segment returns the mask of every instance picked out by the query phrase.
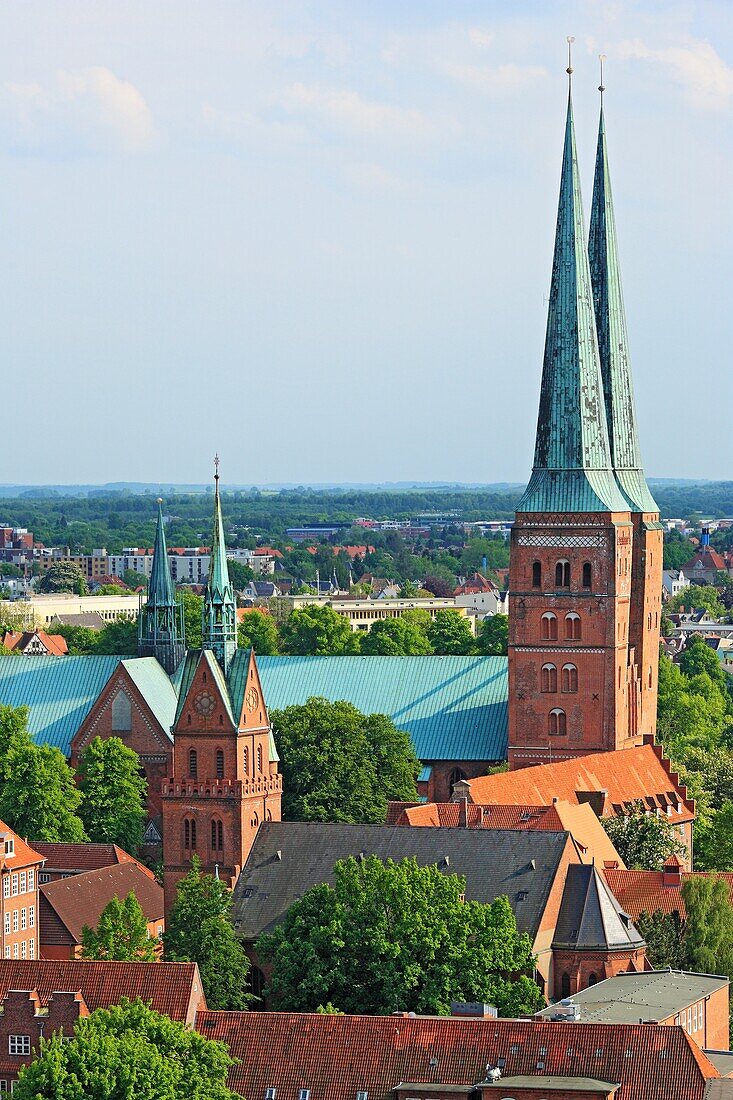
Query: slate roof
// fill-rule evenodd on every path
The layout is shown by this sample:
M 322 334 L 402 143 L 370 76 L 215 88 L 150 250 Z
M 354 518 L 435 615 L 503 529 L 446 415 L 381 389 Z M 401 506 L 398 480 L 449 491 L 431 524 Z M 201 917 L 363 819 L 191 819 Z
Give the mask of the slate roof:
M 388 826 L 285 822 L 262 823 L 234 891 L 232 912 L 236 931 L 247 940 L 254 940 L 260 932 L 273 928 L 284 916 L 290 906 L 311 886 L 332 881 L 335 861 L 351 856 L 377 855 L 381 860 L 414 857 L 421 866 L 436 864 L 446 872 L 466 876 L 466 899 L 487 902 L 506 894 L 514 911 L 519 930 L 536 936 L 563 854 L 573 842 L 567 832 L 531 832 L 503 830 L 443 830 Z
M 179 1021 L 185 1021 L 189 1015 L 189 1003 L 193 997 L 204 1002 L 197 965 L 193 963 L 161 962 L 152 963 L 81 960 L 58 961 L 54 960 L 16 960 L 0 959 L 0 1002 L 10 990 L 37 990 L 41 1003 L 45 1006 L 54 992 L 80 991 L 89 1010 L 116 1004 L 123 997 L 150 1002 L 153 1009 Z
M 608 885 L 594 864 L 575 864 L 568 867 L 560 909 L 553 939 L 553 946 L 582 951 L 611 951 L 635 949 L 644 946 L 644 940 L 612 894 Z
M 673 1016 L 718 990 L 728 987 L 729 981 L 725 976 L 666 970 L 618 974 L 572 995 L 573 1003 L 581 1006 L 581 1021 L 614 1024 L 640 1022 L 642 1018 L 649 1021 L 661 1021 Z M 555 1005 L 543 1009 L 538 1015 L 550 1019 L 559 1006 Z
M 507 752 L 507 657 L 429 656 L 406 657 L 376 656 L 260 656 L 257 662 L 269 711 L 305 702 L 310 696 L 321 696 L 333 701 L 346 699 L 365 713 L 388 713 L 398 728 L 409 731 L 418 758 L 425 763 L 434 760 L 504 760 Z
M 258 1012 L 202 1012 L 198 1014 L 196 1028 L 205 1036 L 225 1042 L 237 1063 L 229 1072 L 229 1087 L 252 1100 L 263 1100 L 266 1088 L 276 1088 L 278 1100 L 297 1100 L 301 1087 L 310 1089 L 310 1100 L 355 1100 L 358 1090 L 367 1092 L 369 1100 L 389 1100 L 399 1082 L 422 1083 L 425 1092 L 439 1084 L 473 1085 L 485 1079 L 487 1068 L 502 1061 L 502 1079 L 528 1076 L 545 1084 L 554 1077 L 556 1086 L 580 1078 L 620 1083 L 615 1100 L 703 1100 L 707 1080 L 719 1080 L 718 1071 L 682 1028 L 523 1020 L 492 1020 L 428 1017 L 380 1017 Z
M 119 656 L 66 656 L 62 657 L 41 655 L 26 659 L 14 655 L 0 656 L 0 704 L 18 707 L 24 705 L 29 707 L 28 729 L 36 743 L 55 746 L 68 756 L 71 740 L 119 662 Z
M 46 944 L 80 944 L 84 925 L 96 927 L 103 909 L 115 897 L 123 900 L 130 892 L 134 893 L 149 922 L 162 920 L 164 911 L 162 887 L 135 862 L 110 866 L 40 885 L 40 940 L 42 948 Z

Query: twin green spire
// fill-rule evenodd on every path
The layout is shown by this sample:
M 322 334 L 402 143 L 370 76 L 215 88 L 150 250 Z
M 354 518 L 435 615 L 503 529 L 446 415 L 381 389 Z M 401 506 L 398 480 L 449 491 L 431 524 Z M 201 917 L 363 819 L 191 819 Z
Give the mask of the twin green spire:
M 156 533 L 152 566 L 148 589 L 147 602 L 141 607 L 138 619 L 138 655 L 143 656 L 155 656 L 170 675 L 175 671 L 185 654 L 185 640 L 183 610 L 177 603 L 168 557 L 161 500 L 159 498 Z
M 571 99 L 569 95 L 547 328 L 533 473 L 517 509 L 522 512 L 657 511 L 641 470 L 630 378 L 611 195 L 602 112 L 599 134 L 599 162 L 596 166 L 589 258 L 586 242 Z
M 215 459 L 215 499 L 214 526 L 207 584 L 204 598 L 203 621 L 203 648 L 212 650 L 226 675 L 236 652 L 237 642 L 236 602 L 228 571 L 219 489 L 218 455 Z

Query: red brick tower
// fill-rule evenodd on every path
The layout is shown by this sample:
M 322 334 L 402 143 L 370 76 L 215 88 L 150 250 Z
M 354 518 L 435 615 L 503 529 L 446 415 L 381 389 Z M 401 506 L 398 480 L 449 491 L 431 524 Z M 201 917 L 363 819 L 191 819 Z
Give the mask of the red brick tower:
M 655 727 L 658 614 L 661 585 L 661 545 L 657 552 L 658 515 L 640 466 L 627 357 L 616 346 L 623 317 L 605 153 L 605 136 L 602 124 L 602 191 L 596 176 L 592 243 L 593 281 L 586 248 L 571 105 L 569 101 L 533 475 L 518 507 L 511 543 L 509 669 L 509 763 L 513 768 L 639 744 Z M 603 330 L 600 348 L 595 319 Z

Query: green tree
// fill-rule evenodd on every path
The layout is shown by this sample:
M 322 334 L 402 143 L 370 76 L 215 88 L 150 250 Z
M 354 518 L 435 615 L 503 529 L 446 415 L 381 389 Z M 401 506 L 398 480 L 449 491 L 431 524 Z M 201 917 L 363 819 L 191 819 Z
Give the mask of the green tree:
M 715 876 L 695 876 L 685 878 L 681 887 L 686 913 L 684 928 L 684 969 L 700 973 L 733 975 L 733 908 L 730 903 L 728 887 L 724 879 Z
M 203 598 L 192 591 L 183 588 L 179 590 L 178 597 L 183 607 L 185 636 L 186 644 L 189 649 L 199 649 L 202 644 L 202 630 Z
M 127 656 L 134 655 L 137 650 L 137 620 L 120 617 L 115 620 L 108 622 L 98 634 L 95 652 L 101 654 Z
M 435 653 L 445 655 L 459 655 L 469 653 L 474 646 L 474 642 L 469 619 L 453 609 L 447 609 L 436 612 L 428 632 L 428 637 Z
M 730 722 L 728 698 L 706 673 L 701 673 L 689 678 L 662 652 L 659 662 L 659 685 L 657 719 L 657 734 L 674 758 L 683 760 L 691 748 L 698 747 L 709 751 L 718 745 Z
M 147 588 L 148 580 L 146 575 L 135 571 L 131 569 L 125 569 L 121 578 L 123 582 L 129 589 L 134 590 L 140 588 Z
M 728 688 L 728 679 L 716 654 L 699 635 L 692 635 L 687 642 L 685 647 L 679 657 L 679 669 L 689 679 L 698 675 L 705 674 L 725 693 Z
M 87 594 L 87 587 L 85 579 L 79 567 L 71 561 L 59 561 L 46 570 L 38 586 L 39 592 L 46 593 L 71 592 L 81 595 Z
M 506 656 L 508 651 L 508 616 L 501 614 L 496 614 L 483 619 L 476 641 L 476 650 L 481 654 L 493 656 Z
M 347 618 L 340 615 L 329 606 L 307 605 L 294 610 L 281 630 L 283 645 L 287 653 L 306 655 L 336 655 L 357 653 L 359 649 L 359 638 L 352 630 Z
M 21 1070 L 15 1090 L 16 1100 L 81 1100 L 85 1098 L 151 1100 L 242 1100 L 225 1085 L 229 1068 L 233 1063 L 224 1044 L 208 1039 L 189 1027 L 154 1011 L 141 1001 L 130 1002 L 123 999 L 120 1004 L 107 1009 L 97 1009 L 76 1023 L 73 1038 L 59 1034 L 41 1040 L 39 1057 Z
M 683 855 L 686 851 L 685 845 L 677 839 L 674 828 L 666 819 L 647 813 L 643 803 L 637 802 L 630 805 L 621 815 L 611 818 L 602 819 L 602 824 L 622 859 L 629 869 L 646 870 L 660 870 L 668 857 L 673 854 Z
M 167 918 L 164 940 L 165 958 L 172 961 L 194 961 L 198 963 L 208 1007 L 212 1009 L 245 1009 L 251 998 L 247 990 L 249 961 L 230 921 L 231 894 L 226 885 L 214 876 L 202 873 L 199 859 L 193 858 L 190 872 L 177 884 L 176 899 Z
M 657 910 L 652 913 L 642 912 L 635 923 L 647 944 L 647 958 L 655 969 L 662 969 L 668 967 L 679 970 L 684 968 L 685 961 L 683 935 L 683 922 L 678 911 L 674 910 L 668 913 Z
M 278 629 L 274 619 L 263 611 L 255 608 L 244 613 L 238 628 L 239 646 L 246 649 L 254 648 L 256 655 L 274 655 L 279 652 L 280 644 L 280 638 Z
M 327 1003 L 346 1013 L 388 1014 L 401 1009 L 430 1014 L 449 1014 L 452 1000 L 495 1003 L 503 1016 L 534 1011 L 542 1001 L 538 988 L 529 976 L 534 964 L 529 936 L 517 932 L 514 916 L 506 896 L 488 905 L 464 900 L 465 878 L 441 872 L 436 865 L 420 867 L 414 859 L 383 863 L 372 855 L 359 863 L 353 857 L 335 864 L 334 885 L 316 884 L 291 906 L 282 924 L 257 939 L 258 956 L 272 965 L 270 989 L 280 1010 L 313 1011 Z
M 704 608 L 713 618 L 721 618 L 725 613 L 725 609 L 721 601 L 717 589 L 709 585 L 690 585 L 665 602 L 665 611 L 669 614 L 677 612 L 682 608 L 688 609 L 692 608 L 699 609 Z
M 82 958 L 95 960 L 142 961 L 156 961 L 156 943 L 149 937 L 145 914 L 132 890 L 123 901 L 114 896 L 101 913 L 96 930 L 85 924 L 82 931 Z
M 419 765 L 408 734 L 398 730 L 387 716 L 378 714 L 364 715 L 348 701 L 333 702 L 315 697 L 302 704 L 270 712 L 283 778 L 283 816 L 292 820 L 357 823 L 384 823 L 388 800 L 415 801 L 417 795 L 415 783 Z
M 61 636 L 66 640 L 69 656 L 92 654 L 97 652 L 101 632 L 88 627 L 78 626 L 59 623 L 51 623 L 48 633 Z
M 21 836 L 40 841 L 77 843 L 88 840 L 77 811 L 83 798 L 74 781 L 74 773 L 59 750 L 46 745 L 25 744 L 11 751 L 8 756 L 9 773 L 0 793 L 0 817 Z
M 423 628 L 411 620 L 400 617 L 391 619 L 379 620 L 374 623 L 368 633 L 361 638 L 361 653 L 367 655 L 426 655 L 432 653 L 432 647 Z
M 720 808 L 710 810 L 699 828 L 695 827 L 694 838 L 695 862 L 696 869 L 733 872 L 733 802 L 728 800 L 724 802 Z
M 28 707 L 21 707 L 15 708 L 8 705 L 0 705 L 0 789 L 4 786 L 11 774 L 10 761 L 13 753 L 23 748 L 32 747 L 32 742 L 27 727 Z
M 133 854 L 142 843 L 146 809 L 147 781 L 141 774 L 141 767 L 139 755 L 116 736 L 106 739 L 95 737 L 81 755 L 78 768 L 83 799 L 80 815 L 89 839 L 96 843 L 114 843 Z
M 255 572 L 249 567 L 236 560 L 229 559 L 227 563 L 229 575 L 230 579 L 235 591 L 242 591 L 247 585 L 251 581 L 255 578 Z

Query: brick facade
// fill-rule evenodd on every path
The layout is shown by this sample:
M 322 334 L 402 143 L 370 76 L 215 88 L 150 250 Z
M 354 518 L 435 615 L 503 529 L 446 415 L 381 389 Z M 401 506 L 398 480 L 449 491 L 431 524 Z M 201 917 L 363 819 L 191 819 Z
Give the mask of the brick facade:
M 0 955 L 6 959 L 33 959 L 39 957 L 39 873 L 44 861 L 42 856 L 29 847 L 22 839 L 0 821 Z

